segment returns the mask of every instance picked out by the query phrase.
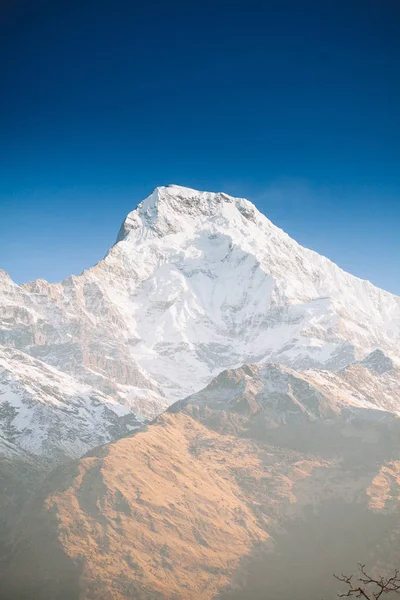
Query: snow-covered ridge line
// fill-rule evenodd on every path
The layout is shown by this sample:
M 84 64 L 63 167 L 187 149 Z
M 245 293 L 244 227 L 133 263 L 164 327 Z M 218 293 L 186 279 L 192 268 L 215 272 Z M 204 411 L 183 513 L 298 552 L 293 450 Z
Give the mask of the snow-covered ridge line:
M 234 205 L 241 215 L 267 230 L 270 230 L 288 241 L 290 245 L 305 253 L 311 259 L 324 260 L 336 270 L 366 284 L 378 292 L 393 298 L 400 302 L 400 297 L 390 292 L 376 286 L 372 282 L 349 273 L 337 265 L 330 259 L 314 251 L 303 246 L 288 235 L 285 231 L 274 224 L 248 200 L 244 198 L 232 196 L 223 192 L 200 192 L 191 188 L 175 185 L 159 186 L 127 216 L 122 225 L 117 239 L 117 243 L 125 238 L 132 229 L 136 229 L 139 225 L 150 228 L 158 218 L 163 219 L 168 211 L 181 213 L 190 218 L 196 218 L 198 211 L 208 219 L 219 216 L 218 207 L 224 203 Z

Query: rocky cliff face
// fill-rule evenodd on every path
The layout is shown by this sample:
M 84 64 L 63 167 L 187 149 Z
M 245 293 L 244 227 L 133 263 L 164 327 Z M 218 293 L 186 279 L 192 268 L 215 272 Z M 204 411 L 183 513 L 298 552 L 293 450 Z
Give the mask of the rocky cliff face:
M 400 299 L 346 273 L 325 258 L 302 247 L 276 227 L 249 202 L 220 193 L 207 193 L 174 186 L 159 188 L 126 217 L 116 242 L 104 259 L 78 277 L 72 276 L 57 285 L 38 280 L 18 287 L 3 271 L 0 277 L 0 342 L 3 346 L 1 412 L 2 447 L 46 456 L 55 463 L 64 455 L 73 457 L 102 441 L 113 439 L 112 429 L 128 411 L 133 413 L 132 421 L 153 417 L 174 401 L 199 391 L 223 370 L 250 363 L 278 363 L 298 371 L 309 370 L 333 373 L 331 380 L 325 373 L 322 378 L 335 394 L 336 374 L 356 364 L 371 372 L 367 402 L 398 412 L 398 396 L 391 395 L 398 379 L 400 336 Z M 68 431 L 69 445 L 63 437 L 58 448 L 56 436 L 61 409 L 87 403 Z M 357 401 L 357 369 L 352 367 L 340 386 Z M 57 382 L 52 393 L 50 385 L 41 381 L 47 377 Z M 45 397 L 40 389 L 47 386 Z M 365 401 L 364 389 L 359 397 Z

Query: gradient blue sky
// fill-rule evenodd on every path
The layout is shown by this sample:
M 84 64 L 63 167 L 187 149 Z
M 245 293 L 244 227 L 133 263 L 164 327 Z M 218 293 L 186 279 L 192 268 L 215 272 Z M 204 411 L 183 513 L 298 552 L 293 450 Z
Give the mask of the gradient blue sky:
M 157 185 L 172 183 L 248 197 L 258 208 L 299 242 L 322 253 L 347 270 L 400 295 L 400 4 L 398 0 L 281 0 L 258 2 L 154 2 L 146 6 L 133 1 L 7 0 L 0 7 L 0 265 L 19 283 L 38 277 L 56 281 L 96 263 L 114 241 L 124 216 Z

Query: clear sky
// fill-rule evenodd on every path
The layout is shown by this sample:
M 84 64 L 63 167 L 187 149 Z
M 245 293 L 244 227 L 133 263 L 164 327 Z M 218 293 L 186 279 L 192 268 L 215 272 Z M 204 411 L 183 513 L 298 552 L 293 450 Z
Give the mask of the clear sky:
M 400 295 L 400 4 L 398 0 L 311 0 L 164 2 L 61 0 L 3 0 L 0 9 L 0 263 L 18 283 L 42 276 L 54 282 L 96 263 L 114 241 L 124 216 L 158 185 L 172 183 L 248 197 L 258 208 L 299 242 L 327 256 L 347 270 Z

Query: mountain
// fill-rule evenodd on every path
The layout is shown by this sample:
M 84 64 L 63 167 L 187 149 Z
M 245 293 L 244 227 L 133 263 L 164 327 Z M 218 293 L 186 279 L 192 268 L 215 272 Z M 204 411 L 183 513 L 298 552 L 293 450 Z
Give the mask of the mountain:
M 0 275 L 0 342 L 3 346 L 1 412 L 3 447 L 44 456 L 50 446 L 53 465 L 66 456 L 74 457 L 101 442 L 116 439 L 110 429 L 129 411 L 134 422 L 152 418 L 173 402 L 198 392 L 223 370 L 251 363 L 276 363 L 298 371 L 323 371 L 324 386 L 341 385 L 340 392 L 392 411 L 399 411 L 397 385 L 400 360 L 400 299 L 342 271 L 329 260 L 299 245 L 273 224 L 249 202 L 220 193 L 201 192 L 176 186 L 159 187 L 126 218 L 115 243 L 103 260 L 90 269 L 54 285 L 41 280 L 18 286 L 2 271 Z M 77 444 L 55 439 L 63 409 L 74 406 L 77 419 L 66 436 Z M 363 362 L 376 351 L 391 367 L 384 373 Z M 365 368 L 371 373 L 368 391 L 362 381 L 357 383 L 357 369 Z M 43 394 L 43 378 L 53 379 L 54 390 Z
M 140 600 L 262 600 L 266 598 L 333 599 L 337 591 L 331 572 L 349 571 L 359 559 L 378 572 L 400 564 L 400 298 L 344 272 L 327 259 L 298 245 L 246 200 L 174 186 L 158 188 L 125 219 L 115 244 L 97 265 L 56 285 L 40 280 L 17 286 L 3 270 L 0 277 L 0 596 L 7 600 L 92 600 L 136 598 Z
M 176 403 L 149 426 L 112 444 L 94 450 L 85 457 L 55 470 L 30 502 L 8 540 L 7 557 L 0 566 L 0 585 L 5 600 L 21 600 L 33 597 L 38 600 L 168 599 L 183 600 L 294 598 L 335 598 L 338 587 L 331 573 L 350 571 L 359 559 L 372 567 L 390 569 L 400 560 L 399 530 L 400 502 L 400 419 L 385 411 L 332 402 L 332 398 L 286 367 L 248 365 L 221 373 L 204 391 Z

